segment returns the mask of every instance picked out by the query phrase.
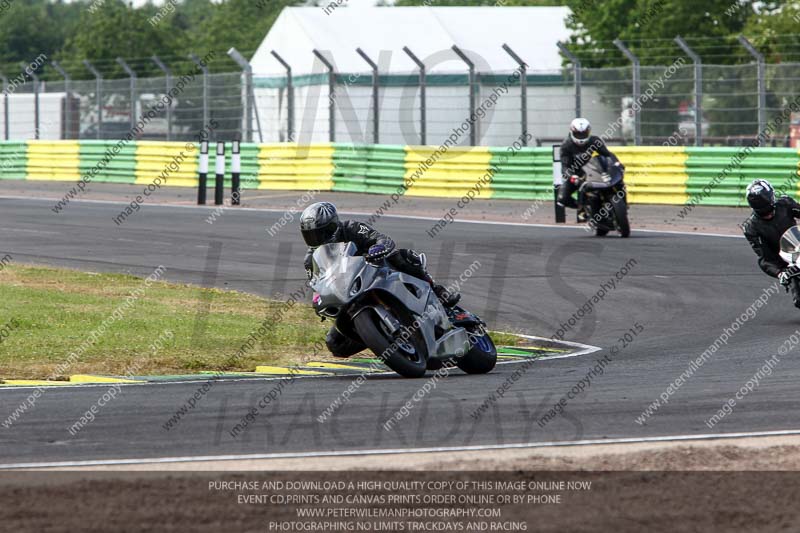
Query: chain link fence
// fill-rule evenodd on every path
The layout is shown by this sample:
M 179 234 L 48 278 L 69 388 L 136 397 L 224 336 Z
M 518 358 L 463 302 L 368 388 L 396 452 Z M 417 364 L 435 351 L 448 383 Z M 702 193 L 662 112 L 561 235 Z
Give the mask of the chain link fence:
M 100 139 L 111 140 L 123 138 L 136 128 L 136 124 L 143 116 L 147 116 L 146 124 L 136 134 L 137 139 L 183 141 L 195 139 L 205 130 L 210 140 L 242 139 L 246 115 L 243 78 L 240 72 L 208 75 L 206 80 L 202 74 L 190 78 L 166 76 L 149 78 L 53 81 L 34 83 L 32 79 L 8 88 L 0 97 L 0 139 L 20 140 L 27 139 Z
M 255 142 L 337 142 L 438 145 L 455 134 L 458 144 L 468 146 L 473 138 L 478 145 L 507 146 L 528 134 L 528 145 L 555 143 L 564 138 L 569 122 L 577 115 L 588 117 L 596 132 L 616 144 L 740 145 L 755 138 L 767 122 L 784 113 L 788 104 L 800 96 L 800 63 L 724 65 L 705 65 L 698 69 L 689 61 L 682 60 L 667 66 L 591 68 L 527 71 L 524 99 L 520 77 L 509 71 L 478 74 L 472 92 L 467 74 L 427 75 L 424 91 L 416 73 L 380 75 L 376 118 L 371 72 L 337 73 L 330 93 L 327 73 L 304 76 L 289 88 L 285 78 L 255 78 L 251 88 L 242 72 L 198 74 L 185 82 L 167 107 L 157 104 L 176 87 L 179 77 L 54 81 L 34 83 L 30 78 L 7 87 L 0 99 L 0 139 L 118 139 L 130 134 L 138 118 L 149 112 L 152 117 L 138 135 L 139 139 L 184 141 L 195 139 L 204 129 L 212 140 L 248 139 L 250 131 Z M 789 146 L 793 137 L 800 138 L 800 117 L 794 115 L 792 124 L 785 120 L 769 138 L 774 146 Z M 254 100 L 254 113 L 248 113 L 248 91 Z

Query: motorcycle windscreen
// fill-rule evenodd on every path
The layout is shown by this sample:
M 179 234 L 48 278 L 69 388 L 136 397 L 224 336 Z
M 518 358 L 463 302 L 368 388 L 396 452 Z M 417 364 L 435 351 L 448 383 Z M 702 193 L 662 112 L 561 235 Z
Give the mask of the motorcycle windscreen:
M 600 156 L 594 156 L 583 168 L 586 182 L 590 188 L 606 188 L 614 185 L 621 180 L 621 173 L 618 168 L 610 167 L 608 171 L 604 168 L 603 161 Z M 606 165 L 610 166 L 610 161 L 606 161 Z
M 800 226 L 794 226 L 785 231 L 780 240 L 780 248 L 781 252 L 792 255 L 794 259 L 795 255 L 800 253 Z
M 312 258 L 314 277 L 320 277 L 325 275 L 329 271 L 338 263 L 342 266 L 341 257 L 351 257 L 356 255 L 357 249 L 356 245 L 351 242 L 343 242 L 324 245 L 317 248 L 314 252 Z

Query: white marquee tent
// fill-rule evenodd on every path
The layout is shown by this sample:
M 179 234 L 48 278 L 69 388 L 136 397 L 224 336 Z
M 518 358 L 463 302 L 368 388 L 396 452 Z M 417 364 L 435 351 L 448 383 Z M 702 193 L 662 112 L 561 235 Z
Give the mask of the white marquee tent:
M 528 87 L 529 131 L 538 137 L 562 136 L 565 126 L 574 115 L 574 92 L 564 73 L 557 42 L 568 40 L 567 7 L 348 7 L 319 6 L 284 8 L 251 60 L 255 81 L 256 102 L 265 142 L 287 141 L 287 111 L 286 70 L 271 54 L 274 49 L 293 69 L 295 110 L 293 139 L 309 143 L 329 140 L 327 68 L 312 52 L 316 49 L 334 65 L 337 75 L 335 125 L 336 142 L 372 142 L 371 68 L 355 50 L 359 47 L 378 64 L 381 82 L 380 99 L 380 143 L 418 144 L 420 109 L 416 64 L 402 51 L 405 45 L 424 62 L 429 77 L 427 95 L 427 144 L 440 144 L 468 115 L 467 65 L 450 48 L 456 44 L 474 63 L 481 78 L 478 101 L 485 98 L 519 66 L 501 47 L 507 43 L 528 65 L 529 75 L 551 82 Z M 519 85 L 510 85 L 479 128 L 479 144 L 501 146 L 511 144 L 520 134 Z
M 570 10 L 564 7 L 403 7 L 337 8 L 327 14 L 323 7 L 297 7 L 283 10 L 251 61 L 256 76 L 284 75 L 284 68 L 271 56 L 271 50 L 277 50 L 292 67 L 295 75 L 322 72 L 320 64 L 315 67 L 312 50 L 316 49 L 331 57 L 339 72 L 364 72 L 367 64 L 355 51 L 358 46 L 376 60 L 381 52 L 390 57 L 382 66 L 382 71 L 393 73 L 416 73 L 417 67 L 401 49 L 406 45 L 422 60 L 430 73 L 463 73 L 465 65 L 450 48 L 455 44 L 467 53 L 481 71 L 510 71 L 518 66 L 501 47 L 505 42 L 528 63 L 531 70 L 554 70 L 560 68 L 562 61 L 555 42 L 567 40 L 569 34 L 564 22 Z

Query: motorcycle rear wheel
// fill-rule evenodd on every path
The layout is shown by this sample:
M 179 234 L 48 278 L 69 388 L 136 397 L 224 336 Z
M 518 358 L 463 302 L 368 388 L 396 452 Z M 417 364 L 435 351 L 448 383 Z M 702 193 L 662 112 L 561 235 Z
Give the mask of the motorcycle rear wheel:
M 408 339 L 402 342 L 396 342 L 384 328 L 380 319 L 373 311 L 366 310 L 359 313 L 354 319 L 354 327 L 366 346 L 390 368 L 401 376 L 408 378 L 418 378 L 424 376 L 426 371 L 428 355 L 425 343 L 420 332 L 404 322 L 403 317 L 398 317 L 403 326 L 408 327 L 412 332 Z

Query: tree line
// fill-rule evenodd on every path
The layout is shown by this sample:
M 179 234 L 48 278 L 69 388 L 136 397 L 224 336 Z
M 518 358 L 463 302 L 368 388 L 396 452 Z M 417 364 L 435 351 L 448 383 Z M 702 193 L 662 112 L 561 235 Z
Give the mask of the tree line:
M 126 77 L 125 73 L 115 61 L 116 57 L 125 57 L 140 77 L 160 74 L 150 56 L 157 55 L 178 73 L 190 71 L 194 64 L 186 57 L 191 53 L 203 56 L 212 51 L 218 52 L 211 71 L 233 71 L 237 68 L 226 56 L 227 49 L 235 47 L 248 56 L 252 55 L 283 8 L 292 5 L 324 5 L 326 0 L 223 0 L 218 3 L 207 0 L 169 0 L 159 5 L 148 3 L 138 8 L 123 0 L 4 0 L 0 5 L 0 72 L 11 78 L 35 58 L 42 56 L 58 61 L 76 78 L 91 78 L 80 60 L 89 59 L 107 78 Z M 567 5 L 573 12 L 566 22 L 572 33 L 569 45 L 587 67 L 627 66 L 628 62 L 611 41 L 620 38 L 639 56 L 643 64 L 669 64 L 680 52 L 672 40 L 675 35 L 683 35 L 708 63 L 726 64 L 748 62 L 751 58 L 735 38 L 742 32 L 766 55 L 769 62 L 800 61 L 800 4 L 795 1 L 682 0 L 396 0 L 395 5 L 479 6 Z M 44 79 L 60 77 L 51 69 L 44 69 Z

